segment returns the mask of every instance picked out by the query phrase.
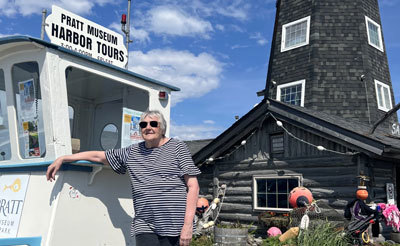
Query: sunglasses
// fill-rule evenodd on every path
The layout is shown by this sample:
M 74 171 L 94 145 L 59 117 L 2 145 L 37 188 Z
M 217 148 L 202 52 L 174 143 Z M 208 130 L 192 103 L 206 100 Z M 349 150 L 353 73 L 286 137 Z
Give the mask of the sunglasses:
M 143 121 L 139 123 L 139 126 L 142 128 L 146 128 L 148 124 L 149 123 L 151 127 L 156 128 L 158 127 L 158 121 L 151 121 L 149 122 Z

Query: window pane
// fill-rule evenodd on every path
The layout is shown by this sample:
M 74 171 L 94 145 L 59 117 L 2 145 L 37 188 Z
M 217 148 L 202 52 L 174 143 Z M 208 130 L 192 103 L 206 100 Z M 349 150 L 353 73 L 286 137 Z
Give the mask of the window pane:
M 100 139 L 101 146 L 103 150 L 111 149 L 115 148 L 118 142 L 118 128 L 113 124 L 107 124 L 103 129 Z
M 368 25 L 369 33 L 370 43 L 374 44 L 375 46 L 380 47 L 379 32 L 378 26 L 369 21 L 368 20 Z
M 290 208 L 288 200 L 289 192 L 294 188 L 299 186 L 299 177 L 289 177 L 287 178 L 283 177 L 279 178 L 275 178 L 271 177 L 272 178 L 257 178 L 256 180 L 258 187 L 256 197 L 253 199 L 256 199 L 256 206 L 259 208 L 283 208 L 285 209 Z M 259 188 L 264 189 L 266 183 L 266 192 L 261 192 Z
M 288 189 L 289 187 L 288 192 L 289 192 L 296 187 L 297 187 L 299 186 L 298 181 L 297 179 L 288 179 Z
M 377 85 L 378 101 L 379 106 L 382 107 L 384 106 L 383 103 L 382 86 L 383 85 L 378 84 Z
M 385 87 L 383 89 L 384 99 L 385 105 L 384 105 L 386 109 L 391 109 L 390 99 L 389 92 L 389 88 Z
M 11 159 L 11 152 L 10 137 L 8 124 L 7 107 L 6 95 L 5 88 L 5 84 L 4 73 L 2 69 L 0 69 L 0 161 L 3 160 L 7 160 Z
M 37 62 L 27 62 L 16 64 L 12 67 L 12 74 L 13 86 L 17 108 L 18 130 L 20 153 L 23 158 L 31 158 L 44 156 L 46 152 L 42 109 L 42 104 L 40 88 L 39 73 L 39 68 Z
M 281 96 L 280 101 L 295 105 L 301 105 L 301 97 L 302 85 L 300 84 L 296 85 L 287 87 L 281 88 Z
M 277 180 L 278 186 L 278 193 L 286 193 L 288 192 L 287 179 L 279 179 Z
M 296 24 L 294 24 L 287 27 L 286 26 L 285 46 L 287 48 L 301 44 L 306 42 L 307 26 L 307 20 L 304 21 Z
M 257 183 L 257 192 L 264 193 L 266 192 L 266 181 L 263 179 L 260 180 L 260 179 L 256 181 Z
M 276 193 L 276 179 L 268 179 L 267 182 L 267 192 L 270 193 Z
M 70 130 L 71 137 L 73 136 L 72 134 L 73 130 L 73 126 L 74 114 L 74 108 L 72 106 L 68 106 L 69 114 Z
M 267 207 L 269 207 L 276 208 L 277 206 L 276 194 L 268 194 L 267 197 Z
M 267 207 L 266 204 L 266 194 L 258 194 L 257 197 L 257 206 L 260 207 Z
M 288 195 L 286 194 L 279 194 L 278 197 L 278 207 L 281 208 L 289 208 L 288 199 Z

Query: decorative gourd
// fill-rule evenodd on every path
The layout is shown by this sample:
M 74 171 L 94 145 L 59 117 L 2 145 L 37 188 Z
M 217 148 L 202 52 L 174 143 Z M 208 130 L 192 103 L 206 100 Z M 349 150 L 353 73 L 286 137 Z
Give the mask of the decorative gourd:
M 368 191 L 366 189 L 360 188 L 362 189 L 358 189 L 356 193 L 356 197 L 361 200 L 366 200 L 368 197 Z

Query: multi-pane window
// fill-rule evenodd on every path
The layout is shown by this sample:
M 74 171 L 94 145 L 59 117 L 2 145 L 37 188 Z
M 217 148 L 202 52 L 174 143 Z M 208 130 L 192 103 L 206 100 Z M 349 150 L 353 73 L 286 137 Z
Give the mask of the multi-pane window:
M 298 81 L 284 84 L 278 86 L 277 89 L 277 96 L 276 100 L 287 103 L 300 106 L 304 106 L 304 100 L 305 84 L 305 80 L 300 80 L 302 81 Z
M 281 52 L 300 47 L 308 44 L 309 42 L 310 22 L 310 18 L 309 16 L 299 20 L 286 24 L 282 26 L 282 33 Z
M 290 206 L 288 198 L 290 191 L 294 188 L 300 186 L 301 178 L 300 176 L 279 176 L 273 177 L 257 176 L 253 176 L 254 206 L 255 209 L 266 210 L 277 210 L 286 211 L 290 210 Z
M 390 88 L 389 86 L 377 80 L 375 80 L 375 86 L 377 98 L 378 105 L 378 109 L 385 111 L 388 111 L 393 108 L 392 107 L 391 97 Z
M 365 16 L 367 31 L 368 39 L 368 43 L 372 46 L 383 52 L 383 46 L 381 32 L 381 28 L 379 24 L 378 24 L 374 21 L 366 16 Z

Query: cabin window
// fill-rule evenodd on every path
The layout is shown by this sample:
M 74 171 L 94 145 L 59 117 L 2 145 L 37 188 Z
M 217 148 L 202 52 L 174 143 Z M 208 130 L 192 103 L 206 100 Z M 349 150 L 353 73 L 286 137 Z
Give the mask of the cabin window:
M 390 88 L 389 86 L 377 80 L 375 80 L 375 86 L 377 98 L 378 105 L 378 109 L 385 111 L 388 111 L 393 108 L 392 107 L 391 97 Z
M 270 151 L 273 157 L 282 156 L 283 156 L 284 150 L 284 137 L 283 133 L 278 133 L 280 134 L 275 134 L 270 136 L 270 141 L 271 147 Z
M 297 81 L 280 85 L 278 85 L 277 90 L 277 95 L 276 99 L 279 101 L 284 102 L 291 104 L 300 106 L 304 106 L 305 81 L 306 80 L 299 80 L 301 81 Z
M 282 28 L 281 52 L 282 52 L 303 46 L 308 44 L 309 43 L 310 21 L 310 16 L 306 17 L 286 24 L 282 26 Z
M 132 133 L 129 122 L 132 118 L 130 116 L 128 122 L 122 121 L 125 111 L 134 111 L 140 114 L 149 108 L 149 92 L 121 81 L 102 76 L 94 72 L 70 66 L 65 71 L 68 101 L 68 105 L 74 106 L 69 110 L 73 141 L 79 144 L 79 151 L 99 150 L 103 150 L 113 148 L 120 148 L 123 142 L 123 147 L 130 145 L 132 139 L 130 133 Z M 77 149 L 72 151 L 78 151 Z
M 15 95 L 15 99 L 17 107 L 18 131 L 20 155 L 24 158 L 32 158 L 44 156 L 46 152 L 45 145 L 45 140 L 43 120 L 42 102 L 41 97 L 39 75 L 39 65 L 35 62 L 26 62 L 22 63 L 16 64 L 12 66 L 12 74 L 13 88 Z
M 301 176 L 253 176 L 253 201 L 254 209 L 261 210 L 270 210 L 287 211 L 291 210 L 288 198 L 289 194 L 292 189 L 301 185 Z
M 113 124 L 107 124 L 103 129 L 101 134 L 100 141 L 101 146 L 103 150 L 112 149 L 116 147 L 118 142 L 118 136 L 119 136 L 118 132 L 118 128 Z
M 366 16 L 365 16 L 367 31 L 368 41 L 369 45 L 370 45 L 383 52 L 383 45 L 381 32 L 381 28 L 379 24 L 378 24 L 374 21 Z
M 11 158 L 11 152 L 10 137 L 8 124 L 7 107 L 6 95 L 5 86 L 5 82 L 4 73 L 2 69 L 0 69 L 0 161 L 5 160 L 10 160 Z
M 68 106 L 69 117 L 70 129 L 71 136 L 73 136 L 73 131 L 74 115 L 74 108 L 72 106 Z

